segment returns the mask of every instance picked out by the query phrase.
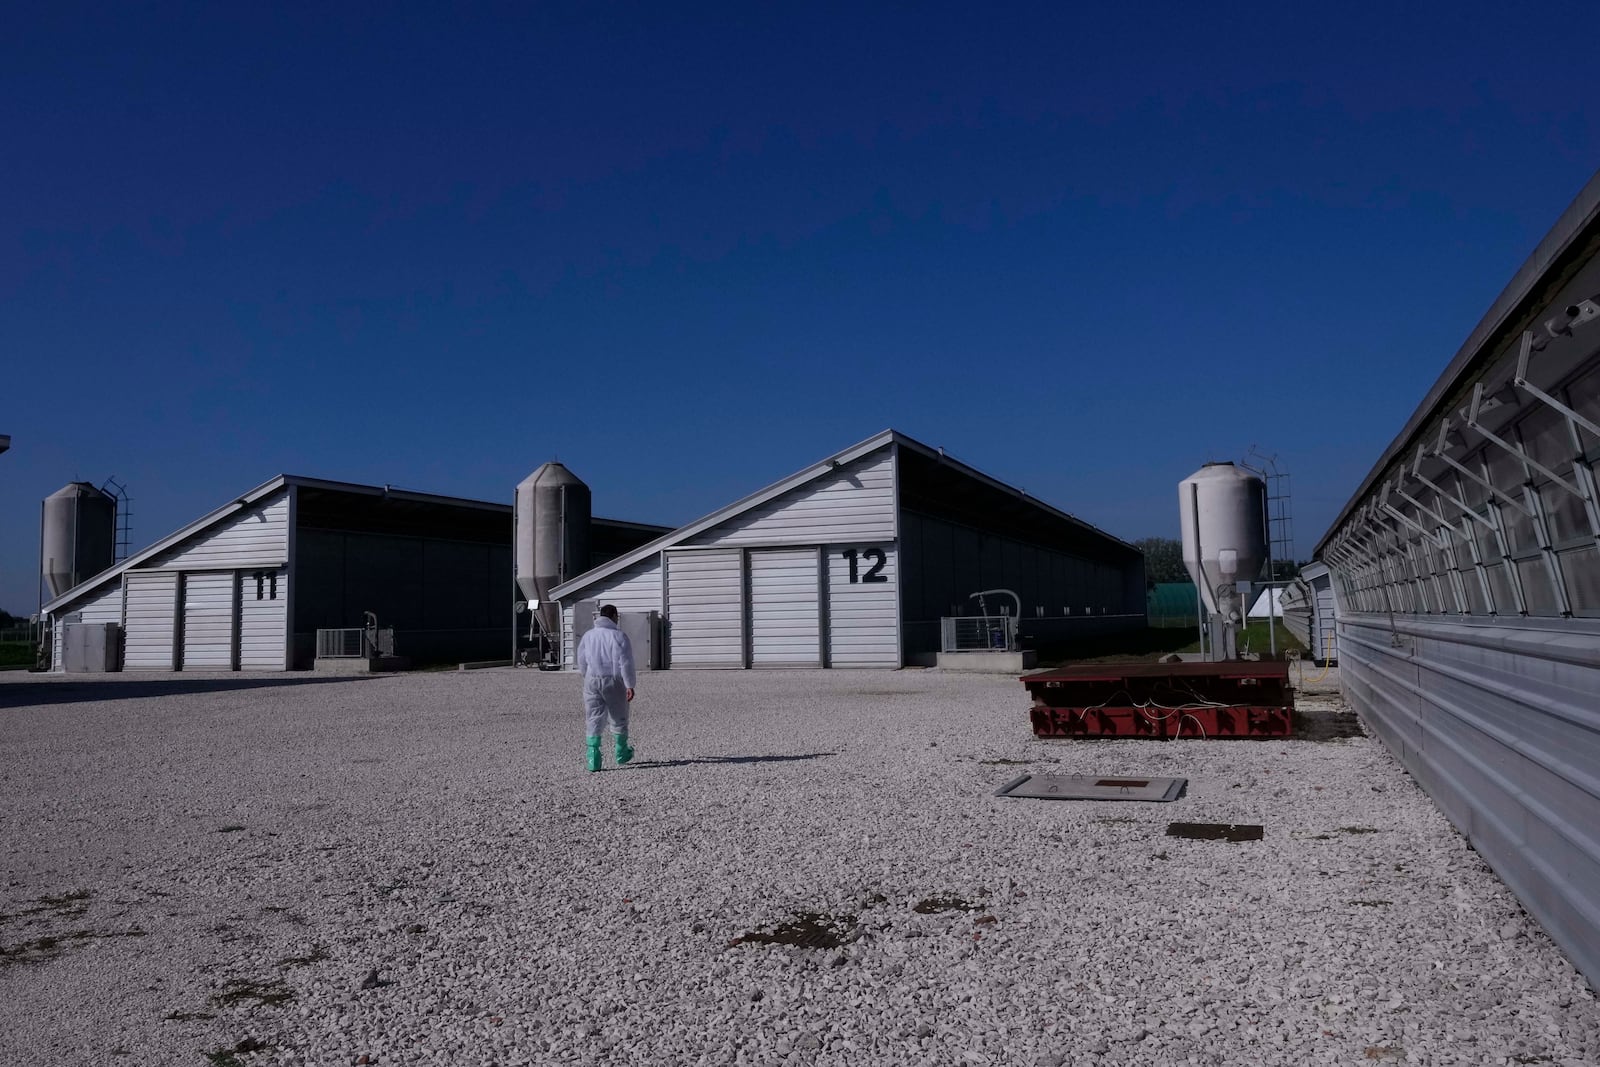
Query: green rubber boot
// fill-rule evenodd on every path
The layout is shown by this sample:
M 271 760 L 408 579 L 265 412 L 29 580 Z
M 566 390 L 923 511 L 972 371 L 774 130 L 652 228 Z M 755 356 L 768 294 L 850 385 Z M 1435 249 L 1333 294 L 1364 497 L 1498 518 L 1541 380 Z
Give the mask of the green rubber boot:
M 613 736 L 615 741 L 615 754 L 616 762 L 620 765 L 626 764 L 634 758 L 634 751 L 630 745 L 626 734 L 618 734 Z
M 587 741 L 587 757 L 586 762 L 587 770 L 591 772 L 601 771 L 602 765 L 601 739 L 597 737 L 589 737 Z

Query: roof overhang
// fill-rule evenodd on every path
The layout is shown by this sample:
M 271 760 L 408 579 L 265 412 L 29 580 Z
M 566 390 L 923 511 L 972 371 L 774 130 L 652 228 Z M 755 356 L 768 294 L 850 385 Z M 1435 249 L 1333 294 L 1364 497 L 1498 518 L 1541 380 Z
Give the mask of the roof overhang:
M 1394 462 L 1414 453 L 1424 432 L 1434 427 L 1440 417 L 1461 405 L 1463 395 L 1503 356 L 1506 349 L 1600 249 L 1600 173 L 1595 174 L 1584 187 L 1496 299 L 1406 423 L 1319 540 L 1313 554 L 1318 555 Z

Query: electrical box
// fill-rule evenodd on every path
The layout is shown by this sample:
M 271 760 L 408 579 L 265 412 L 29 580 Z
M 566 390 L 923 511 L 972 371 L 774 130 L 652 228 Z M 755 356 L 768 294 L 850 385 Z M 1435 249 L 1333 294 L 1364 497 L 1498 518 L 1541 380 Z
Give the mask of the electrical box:
M 660 613 L 656 611 L 638 612 L 618 612 L 617 625 L 629 639 L 637 669 L 641 671 L 660 669 L 662 644 Z M 598 615 L 600 601 L 584 600 L 574 604 L 573 621 L 573 648 L 594 625 L 594 620 Z
M 93 623 L 67 622 L 62 627 L 62 660 L 64 671 L 70 673 L 92 673 L 120 671 L 121 655 L 121 628 L 119 624 L 108 622 Z

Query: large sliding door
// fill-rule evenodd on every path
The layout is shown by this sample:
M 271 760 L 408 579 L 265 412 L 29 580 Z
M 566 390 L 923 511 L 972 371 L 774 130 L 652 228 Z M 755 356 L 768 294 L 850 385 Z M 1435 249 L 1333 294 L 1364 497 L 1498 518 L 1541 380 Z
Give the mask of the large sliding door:
M 183 577 L 183 613 L 180 670 L 230 670 L 235 668 L 236 625 L 235 602 L 236 575 L 234 571 L 186 573 Z
M 240 571 L 240 669 L 245 670 L 283 670 L 287 668 L 286 658 L 288 617 L 286 612 L 288 588 L 286 568 L 278 568 Z
M 124 575 L 126 594 L 124 648 L 124 670 L 174 670 L 179 610 L 179 574 L 175 571 L 144 571 L 130 570 Z
M 743 551 L 738 548 L 667 552 L 666 557 L 666 596 L 669 625 L 668 662 L 672 669 L 717 668 L 740 668 L 744 666 L 744 598 Z
M 898 591 L 899 571 L 896 544 L 890 543 L 828 546 L 828 664 L 832 667 L 900 667 Z
M 750 666 L 755 667 L 822 667 L 821 614 L 818 548 L 809 547 L 796 549 L 750 550 L 749 561 Z

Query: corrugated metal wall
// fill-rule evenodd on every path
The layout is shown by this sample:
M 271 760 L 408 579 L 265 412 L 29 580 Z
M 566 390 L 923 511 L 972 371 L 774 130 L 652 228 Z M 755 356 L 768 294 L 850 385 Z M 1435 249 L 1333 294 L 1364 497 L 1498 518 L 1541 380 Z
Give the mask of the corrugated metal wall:
M 740 668 L 744 666 L 744 584 L 743 553 L 740 549 L 674 550 L 666 553 L 667 662 L 670 669 L 701 668 Z
M 1600 986 L 1600 674 L 1600 233 L 1600 180 L 1597 174 L 1506 287 L 1320 541 L 1317 556 L 1331 568 L 1339 611 L 1336 654 L 1350 701 L 1593 984 Z
M 1318 661 L 1337 659 L 1337 641 L 1336 628 L 1337 622 L 1336 603 L 1330 576 L 1325 575 L 1315 579 L 1310 583 L 1311 589 L 1309 628 L 1307 644 L 1311 658 Z
M 233 670 L 236 627 L 235 612 L 236 571 L 185 573 L 182 583 L 182 649 L 181 670 Z
M 1048 616 L 1117 615 L 1144 611 L 1145 589 L 1136 589 L 1136 599 L 1129 600 L 1124 567 L 1052 550 L 940 518 L 908 512 L 901 518 L 908 554 L 915 548 L 916 577 L 906 590 L 907 619 L 934 620 L 945 614 L 976 614 L 976 602 L 966 599 L 974 591 L 998 588 L 1012 589 L 1023 599 L 1023 617 L 1033 617 L 1039 607 Z
M 398 653 L 417 662 L 477 659 L 504 654 L 508 590 L 511 586 L 511 545 L 446 540 L 435 536 L 407 536 L 301 527 L 296 533 L 293 586 L 296 655 L 303 667 L 313 650 L 316 629 L 362 626 L 365 611 L 376 613 L 381 627 L 394 628 Z
M 895 536 L 894 460 L 891 450 L 886 447 L 701 533 L 688 543 L 695 545 L 812 545 L 831 542 L 892 540 Z
M 288 575 L 286 566 L 242 572 L 239 628 L 240 670 L 287 670 L 286 655 L 287 635 Z
M 951 520 L 907 511 L 901 517 L 906 576 L 904 607 L 907 655 L 935 652 L 939 645 L 939 618 L 944 615 L 978 615 L 980 606 L 968 594 L 988 589 L 1011 589 L 1022 599 L 1022 622 L 1039 618 L 1143 617 L 1145 591 L 1142 584 L 1128 582 L 1128 570 L 1143 567 L 1135 561 L 1123 566 L 1076 556 L 1020 541 L 993 531 L 981 531 Z M 1014 610 L 1007 599 L 989 603 L 989 611 Z
M 827 628 L 829 666 L 839 668 L 897 667 L 901 666 L 899 615 L 899 558 L 896 544 L 888 542 L 872 545 L 829 546 L 827 553 L 828 583 Z
M 1347 616 L 1340 621 L 1337 652 L 1347 697 L 1444 812 L 1593 983 L 1600 980 L 1600 750 L 1600 624 L 1593 621 Z
M 125 670 L 173 670 L 175 663 L 178 613 L 179 575 L 176 571 L 129 570 L 123 575 L 127 592 L 125 609 L 123 666 Z
M 219 524 L 196 539 L 173 549 L 144 564 L 145 568 L 161 567 L 188 570 L 212 570 L 282 562 L 287 561 L 289 521 L 288 493 L 284 491 L 266 503 L 250 509 Z
M 58 613 L 53 622 L 52 645 L 52 669 L 60 671 L 63 667 L 62 656 L 62 623 L 68 619 L 89 623 L 106 622 L 123 623 L 123 601 L 121 580 L 117 579 L 91 597 L 86 599 L 71 612 L 63 614 Z
M 749 651 L 751 667 L 822 667 L 820 553 L 818 548 L 749 550 Z

